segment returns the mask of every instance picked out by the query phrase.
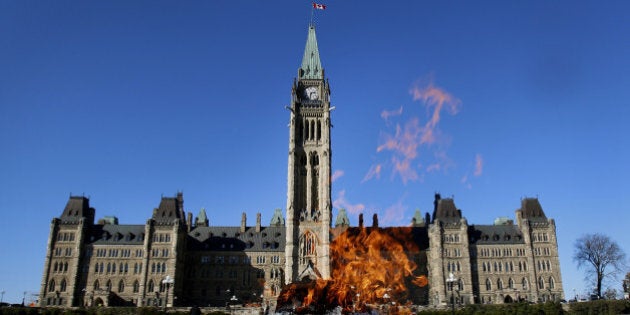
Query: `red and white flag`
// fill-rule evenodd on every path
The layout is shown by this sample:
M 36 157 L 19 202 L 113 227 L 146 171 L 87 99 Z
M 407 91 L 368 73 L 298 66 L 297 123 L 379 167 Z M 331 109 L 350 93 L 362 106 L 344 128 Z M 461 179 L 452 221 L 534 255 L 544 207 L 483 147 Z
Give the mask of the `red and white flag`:
M 326 9 L 326 5 L 322 4 L 315 3 L 313 2 L 312 4 L 314 9 L 324 10 Z

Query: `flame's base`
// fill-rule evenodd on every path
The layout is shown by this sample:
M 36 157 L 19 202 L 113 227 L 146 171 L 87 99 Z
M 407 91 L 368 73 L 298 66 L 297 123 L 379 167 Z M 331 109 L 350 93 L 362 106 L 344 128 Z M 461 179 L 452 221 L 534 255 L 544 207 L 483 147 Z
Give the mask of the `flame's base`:
M 317 280 L 316 281 L 292 283 L 284 287 L 280 295 L 275 313 L 279 315 L 298 314 L 313 314 L 342 315 L 351 314 L 355 315 L 398 314 L 404 315 L 413 313 L 414 306 L 410 304 L 408 305 L 402 305 L 392 301 L 379 304 L 367 303 L 361 303 L 356 301 L 336 300 L 337 295 L 333 292 L 329 290 L 333 281 Z M 306 305 L 302 302 L 306 300 L 312 301 Z

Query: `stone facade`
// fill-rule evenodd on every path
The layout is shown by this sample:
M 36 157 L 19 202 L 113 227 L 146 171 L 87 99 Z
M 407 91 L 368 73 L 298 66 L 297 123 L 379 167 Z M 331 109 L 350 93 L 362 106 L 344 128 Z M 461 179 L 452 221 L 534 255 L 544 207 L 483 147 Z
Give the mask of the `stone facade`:
M 310 26 L 302 64 L 292 88 L 288 153 L 286 223 L 280 209 L 276 209 L 268 226 L 262 226 L 260 213 L 254 226 L 248 225 L 246 215 L 242 215 L 240 226 L 211 226 L 203 208 L 196 217 L 184 211 L 183 193 L 163 198 L 144 225 L 121 225 L 112 217 L 95 221 L 95 210 L 84 196 L 71 196 L 60 217 L 52 219 L 39 298 L 41 306 L 123 305 L 150 306 L 223 306 L 227 303 L 260 303 L 273 307 L 283 284 L 317 278 L 328 279 L 331 274 L 330 241 L 350 227 L 345 210 L 341 209 L 332 228 L 331 175 L 331 120 L 330 88 L 319 58 L 315 29 Z M 546 217 L 537 199 L 526 198 L 516 212 L 516 222 L 502 218 L 491 225 L 470 225 L 452 200 L 435 195 L 433 214 L 423 216 L 418 210 L 412 219 L 411 236 L 420 250 L 407 253 L 429 278 L 429 286 L 410 292 L 416 304 L 443 305 L 453 296 L 453 301 L 460 303 L 504 303 L 516 300 L 541 301 L 563 298 L 554 219 Z M 449 290 L 448 280 L 453 273 L 453 291 Z M 376 216 L 372 228 L 379 228 Z M 364 228 L 362 220 L 357 228 Z
M 550 300 L 559 300 L 564 298 L 559 261 L 555 225 L 555 221 L 546 217 L 538 200 L 534 198 L 526 198 L 521 201 L 521 208 L 516 211 L 516 223 L 506 218 L 499 218 L 491 225 L 470 225 L 455 206 L 453 199 L 442 199 L 436 194 L 434 213 L 428 231 L 430 248 L 429 253 L 429 282 L 431 286 L 431 304 L 450 302 L 451 294 L 455 303 L 507 303 L 515 301 L 543 302 Z M 456 283 L 450 292 L 447 280 L 452 273 Z

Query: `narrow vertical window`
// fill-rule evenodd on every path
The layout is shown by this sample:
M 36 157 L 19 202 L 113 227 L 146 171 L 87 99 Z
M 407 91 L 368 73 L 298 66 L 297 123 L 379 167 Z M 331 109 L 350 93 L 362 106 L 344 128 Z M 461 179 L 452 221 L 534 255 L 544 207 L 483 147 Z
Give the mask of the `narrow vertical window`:
M 321 122 L 318 118 L 317 123 L 317 140 L 320 140 L 321 138 Z

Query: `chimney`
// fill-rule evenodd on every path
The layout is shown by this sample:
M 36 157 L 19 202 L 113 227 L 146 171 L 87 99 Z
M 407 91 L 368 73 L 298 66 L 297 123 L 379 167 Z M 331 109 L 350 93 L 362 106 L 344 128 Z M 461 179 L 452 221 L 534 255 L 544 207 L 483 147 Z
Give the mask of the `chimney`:
M 256 224 L 256 232 L 260 232 L 261 230 L 261 213 L 257 213 Z
M 361 214 L 363 213 L 359 214 L 359 228 L 363 228 L 363 214 Z
M 192 227 L 193 221 L 193 217 L 192 212 L 188 212 L 187 215 L 187 222 L 186 222 L 188 231 L 189 233 Z
M 244 233 L 246 230 L 246 213 L 244 212 L 243 211 L 242 216 L 240 230 L 241 233 Z
M 378 228 L 378 215 L 375 213 L 373 216 L 373 228 Z

